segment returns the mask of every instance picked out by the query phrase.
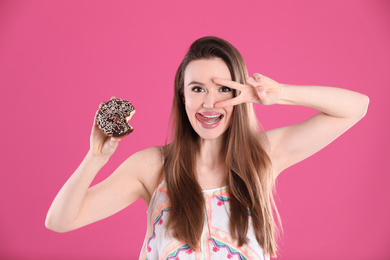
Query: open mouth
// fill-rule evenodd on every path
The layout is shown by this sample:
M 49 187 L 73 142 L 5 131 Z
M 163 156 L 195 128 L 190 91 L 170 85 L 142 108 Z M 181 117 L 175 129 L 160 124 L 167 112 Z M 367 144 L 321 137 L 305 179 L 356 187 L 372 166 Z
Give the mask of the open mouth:
M 201 123 L 208 125 L 212 125 L 215 124 L 221 120 L 224 116 L 223 114 L 212 114 L 198 113 L 197 112 L 196 117 Z

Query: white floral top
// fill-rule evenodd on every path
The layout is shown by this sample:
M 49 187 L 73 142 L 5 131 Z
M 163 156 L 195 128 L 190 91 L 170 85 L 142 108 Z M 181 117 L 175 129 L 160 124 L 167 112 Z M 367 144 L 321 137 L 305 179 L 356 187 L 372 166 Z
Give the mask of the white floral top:
M 221 259 L 243 260 L 244 259 L 269 260 L 269 256 L 264 254 L 262 248 L 258 243 L 253 232 L 251 220 L 249 217 L 249 228 L 247 236 L 250 241 L 241 247 L 237 246 L 237 241 L 233 239 L 229 232 L 229 195 L 226 187 L 203 191 L 206 207 L 206 216 L 201 239 L 201 248 L 196 251 L 192 251 L 186 243 L 177 240 L 171 236 L 171 232 L 166 232 L 166 225 L 170 211 L 170 203 L 165 182 L 162 182 L 155 191 L 151 200 L 148 210 L 148 216 L 147 231 L 139 259 L 142 260 L 166 260 L 170 259 L 177 260 L 198 260 Z

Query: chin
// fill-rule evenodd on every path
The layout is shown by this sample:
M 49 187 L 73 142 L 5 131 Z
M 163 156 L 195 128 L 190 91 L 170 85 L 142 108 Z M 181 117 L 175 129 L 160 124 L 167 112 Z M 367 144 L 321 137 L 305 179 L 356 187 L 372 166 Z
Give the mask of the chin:
M 195 131 L 201 139 L 206 140 L 214 140 L 218 139 L 222 137 L 226 131 L 226 129 L 199 129 L 199 126 L 198 129 L 194 129 Z

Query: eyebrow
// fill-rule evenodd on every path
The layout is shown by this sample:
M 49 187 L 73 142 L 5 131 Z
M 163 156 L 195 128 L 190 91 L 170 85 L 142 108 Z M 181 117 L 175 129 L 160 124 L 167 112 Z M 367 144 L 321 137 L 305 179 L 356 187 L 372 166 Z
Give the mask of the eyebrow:
M 191 81 L 188 85 L 188 86 L 191 85 L 202 85 L 202 86 L 205 84 L 195 81 Z

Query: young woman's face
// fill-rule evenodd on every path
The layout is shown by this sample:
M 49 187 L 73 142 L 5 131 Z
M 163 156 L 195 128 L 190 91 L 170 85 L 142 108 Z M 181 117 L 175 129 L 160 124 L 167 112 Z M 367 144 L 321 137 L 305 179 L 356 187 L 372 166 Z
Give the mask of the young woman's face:
M 201 138 L 208 140 L 215 139 L 221 136 L 229 126 L 232 113 L 234 107 L 216 108 L 215 103 L 229 99 L 233 97 L 232 89 L 218 85 L 213 82 L 213 78 L 218 78 L 232 80 L 228 67 L 222 59 L 218 58 L 212 58 L 210 59 L 203 59 L 191 61 L 186 67 L 184 75 L 184 94 L 185 108 L 190 122 L 193 128 Z

